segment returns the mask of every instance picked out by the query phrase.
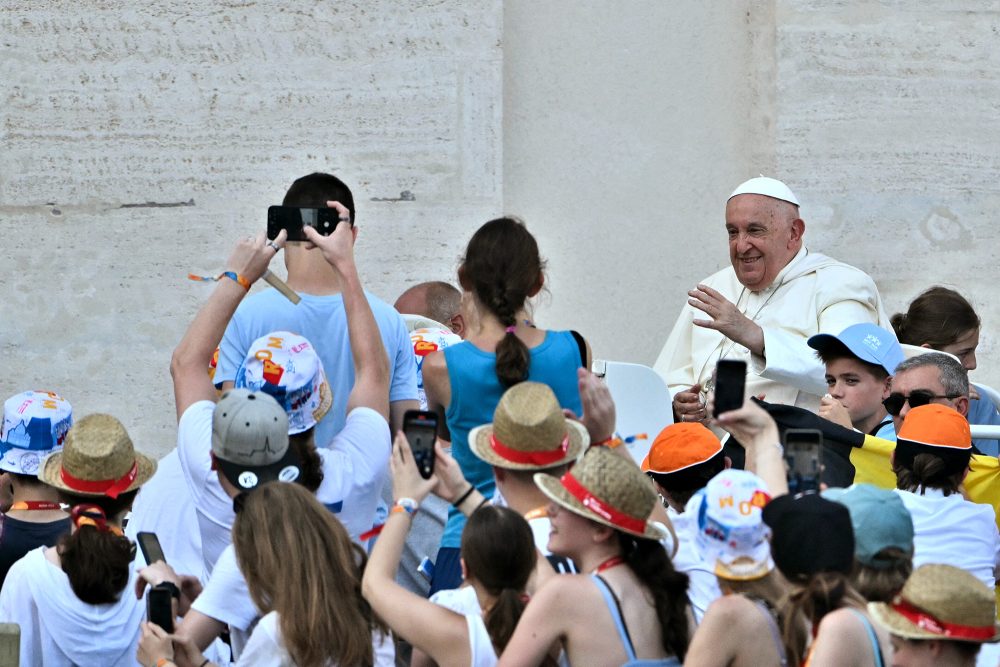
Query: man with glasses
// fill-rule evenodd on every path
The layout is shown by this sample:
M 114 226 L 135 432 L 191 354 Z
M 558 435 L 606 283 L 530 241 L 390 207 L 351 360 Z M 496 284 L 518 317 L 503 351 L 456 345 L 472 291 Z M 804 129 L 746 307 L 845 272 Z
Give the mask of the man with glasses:
M 886 410 L 892 417 L 896 434 L 898 433 L 908 412 L 914 408 L 931 403 L 943 404 L 954 409 L 963 417 L 967 417 L 969 406 L 969 384 L 967 372 L 961 364 L 951 356 L 934 352 L 930 352 L 906 360 L 899 364 L 891 381 L 890 390 L 883 403 Z M 995 452 L 997 443 L 987 441 L 985 449 Z M 981 452 L 980 440 L 973 443 Z

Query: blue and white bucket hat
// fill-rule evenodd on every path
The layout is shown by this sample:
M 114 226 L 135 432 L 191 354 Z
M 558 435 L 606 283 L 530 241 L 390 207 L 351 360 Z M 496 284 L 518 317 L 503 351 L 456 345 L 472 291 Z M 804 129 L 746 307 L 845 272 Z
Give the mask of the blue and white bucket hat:
M 252 343 L 242 365 L 237 371 L 234 382 L 236 388 L 246 388 L 252 391 L 262 391 L 274 397 L 288 415 L 288 435 L 304 432 L 316 425 L 332 406 L 332 394 L 323 369 L 321 361 L 311 343 L 300 335 L 285 331 L 276 331 L 261 337 Z
M 0 425 L 0 471 L 26 475 L 37 475 L 43 459 L 52 453 L 62 449 L 63 442 L 72 424 L 72 408 L 69 402 L 57 394 L 46 391 L 25 391 L 9 398 L 4 402 L 3 421 Z

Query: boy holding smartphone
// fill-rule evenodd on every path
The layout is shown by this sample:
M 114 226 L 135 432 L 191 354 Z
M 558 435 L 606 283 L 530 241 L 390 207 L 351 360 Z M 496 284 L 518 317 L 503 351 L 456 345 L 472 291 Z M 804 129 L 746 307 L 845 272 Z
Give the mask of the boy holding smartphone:
M 846 427 L 881 438 L 895 441 L 896 436 L 892 420 L 881 402 L 888 395 L 891 377 L 895 372 L 896 366 L 906 358 L 893 332 L 869 323 L 860 323 L 848 327 L 837 335 L 820 334 L 810 337 L 807 344 L 814 349 L 824 364 L 828 393 L 822 398 L 819 412 L 820 416 Z

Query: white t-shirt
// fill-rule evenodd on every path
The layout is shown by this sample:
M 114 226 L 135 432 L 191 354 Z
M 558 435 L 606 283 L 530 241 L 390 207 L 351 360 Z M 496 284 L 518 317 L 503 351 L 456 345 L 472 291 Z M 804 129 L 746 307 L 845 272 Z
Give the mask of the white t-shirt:
M 239 658 L 249 638 L 260 613 L 250 597 L 247 584 L 237 564 L 234 547 L 230 544 L 223 550 L 216 563 L 211 575 L 202 592 L 192 604 L 192 609 L 228 625 L 231 633 L 231 645 L 234 658 Z
M 210 574 L 221 552 L 231 541 L 231 528 L 235 516 L 232 500 L 220 485 L 217 472 L 212 470 L 211 457 L 212 420 L 216 403 L 206 400 L 195 402 L 186 409 L 178 423 L 177 450 L 183 472 L 188 485 L 195 510 L 201 539 L 204 570 L 204 579 Z M 173 511 L 168 503 L 163 508 L 164 513 Z
M 280 632 L 277 612 L 270 612 L 261 618 L 237 663 L 237 667 L 296 667 L 283 644 Z M 375 667 L 395 667 L 395 650 L 391 637 L 376 632 L 372 637 Z M 335 667 L 335 663 L 331 662 L 328 667 Z
M 29 552 L 11 567 L 0 594 L 0 622 L 18 623 L 20 627 L 20 665 L 43 665 L 50 667 L 85 665 L 98 665 L 110 667 L 134 667 L 141 623 L 145 615 L 145 603 L 134 596 L 135 568 L 130 568 L 128 581 L 115 604 L 90 605 L 77 598 L 66 575 L 61 568 L 45 558 L 45 547 L 40 547 Z
M 380 488 L 387 472 L 391 443 L 388 423 L 379 413 L 369 408 L 359 407 L 350 412 L 343 430 L 335 436 L 328 451 L 318 450 L 323 461 L 324 479 L 315 496 L 342 521 L 353 539 L 372 527 Z M 223 550 L 231 543 L 231 529 L 235 516 L 230 498 L 222 488 L 216 471 L 211 470 L 211 449 L 212 417 L 216 403 L 210 401 L 200 401 L 191 405 L 183 414 L 178 425 L 178 454 L 191 494 L 197 516 L 202 545 L 205 573 L 210 574 Z
M 177 448 L 158 461 L 157 470 L 153 477 L 142 486 L 133 504 L 131 517 L 124 531 L 129 540 L 136 541 L 137 532 L 151 532 L 157 535 L 167 561 L 175 571 L 201 576 L 204 568 L 198 519 L 191 495 L 186 492 L 187 484 Z M 145 564 L 141 549 L 136 556 L 136 569 L 141 569 Z
M 677 571 L 686 573 L 689 577 L 688 598 L 695 616 L 696 623 L 700 623 L 709 605 L 721 595 L 713 564 L 706 562 L 696 547 L 696 538 L 698 530 L 697 518 L 699 505 L 704 494 L 703 490 L 696 493 L 688 502 L 683 513 L 678 513 L 672 507 L 666 511 L 674 526 L 679 543 L 677 552 L 673 557 L 673 565 Z
M 946 496 L 939 489 L 925 489 L 922 494 L 895 489 L 912 517 L 914 532 L 914 569 L 926 563 L 945 563 L 961 568 L 976 576 L 992 590 L 995 584 L 995 569 L 1000 562 L 1000 539 L 993 507 L 971 502 L 956 493 Z
M 344 427 L 334 438 L 329 449 L 317 449 L 323 463 L 324 480 L 316 493 L 317 499 L 329 509 L 344 525 L 352 540 L 357 541 L 360 534 L 372 528 L 382 486 L 388 474 L 388 465 L 391 452 L 391 437 L 388 421 L 376 411 L 366 407 L 357 407 L 349 413 Z

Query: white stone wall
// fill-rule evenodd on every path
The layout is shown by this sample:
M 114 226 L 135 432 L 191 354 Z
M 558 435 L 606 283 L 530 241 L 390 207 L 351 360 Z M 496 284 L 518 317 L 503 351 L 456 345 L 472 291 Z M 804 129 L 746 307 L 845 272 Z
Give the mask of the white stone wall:
M 833 255 L 862 267 L 877 280 L 890 312 L 900 312 L 923 288 L 944 283 L 969 297 L 984 322 L 978 367 L 971 379 L 993 385 L 1000 383 L 1000 361 L 995 360 L 1000 334 L 1000 312 L 993 292 L 1000 275 L 993 251 L 1000 238 L 995 212 L 1000 204 L 1000 138 L 997 109 L 1000 104 L 1000 15 L 996 3 L 956 0 L 940 3 L 830 3 L 817 0 L 783 0 L 777 3 L 776 163 L 804 203 L 808 242 Z
M 578 328 L 590 338 L 599 357 L 652 364 L 690 287 L 728 261 L 723 225 L 724 200 L 739 181 L 762 173 L 784 179 L 800 197 L 809 246 L 863 268 L 877 280 L 890 313 L 903 310 L 916 293 L 941 282 L 966 294 L 981 313 L 983 328 L 976 382 L 1000 385 L 1000 362 L 995 361 L 1000 313 L 991 292 L 1000 275 L 993 253 L 1000 231 L 994 219 L 1000 200 L 1000 134 L 996 130 L 1000 97 L 1000 16 L 996 3 L 956 0 L 940 3 L 779 0 L 700 2 L 509 0 L 505 4 L 504 184 L 506 209 L 523 214 L 543 239 L 543 249 L 549 256 L 551 297 L 539 310 L 542 322 Z
M 994 3 L 824 2 L 817 0 L 675 1 L 633 0 L 317 1 L 132 3 L 91 0 L 54 3 L 0 0 L 0 218 L 6 264 L 0 275 L 0 345 L 7 369 L 0 377 L 0 396 L 33 387 L 64 392 L 79 414 L 108 410 L 123 419 L 141 449 L 160 454 L 172 446 L 174 418 L 168 371 L 169 354 L 211 287 L 186 281 L 186 273 L 218 271 L 234 236 L 262 228 L 266 205 L 278 202 L 292 179 L 314 170 L 334 171 L 354 186 L 358 203 L 361 269 L 370 289 L 390 301 L 410 282 L 451 277 L 465 242 L 478 224 L 502 212 L 523 215 L 549 259 L 549 291 L 536 308 L 544 326 L 577 328 L 591 340 L 597 357 L 652 363 L 690 286 L 728 261 L 723 226 L 723 201 L 737 182 L 761 172 L 785 179 L 802 198 L 809 245 L 870 271 L 893 311 L 935 281 L 953 285 L 973 299 L 985 322 L 977 380 L 1000 386 L 1000 365 L 992 361 L 1000 318 L 989 290 L 999 277 L 991 251 L 1000 235 L 992 215 L 1000 202 L 996 110 L 1000 103 L 1000 15 Z
M 186 274 L 218 272 L 235 237 L 264 228 L 267 205 L 279 203 L 293 178 L 318 170 L 334 172 L 353 186 L 358 210 L 360 267 L 368 288 L 390 302 L 410 283 L 426 279 L 451 279 L 464 242 L 477 225 L 501 209 L 501 6 L 498 0 L 463 3 L 372 1 L 353 2 L 102 2 L 0 2 L 0 218 L 6 263 L 0 275 L 0 345 L 7 370 L 0 377 L 0 396 L 27 389 L 53 389 L 70 399 L 78 416 L 102 410 L 122 418 L 138 447 L 160 455 L 173 446 L 175 417 L 168 369 L 170 353 L 211 286 L 186 280 Z

